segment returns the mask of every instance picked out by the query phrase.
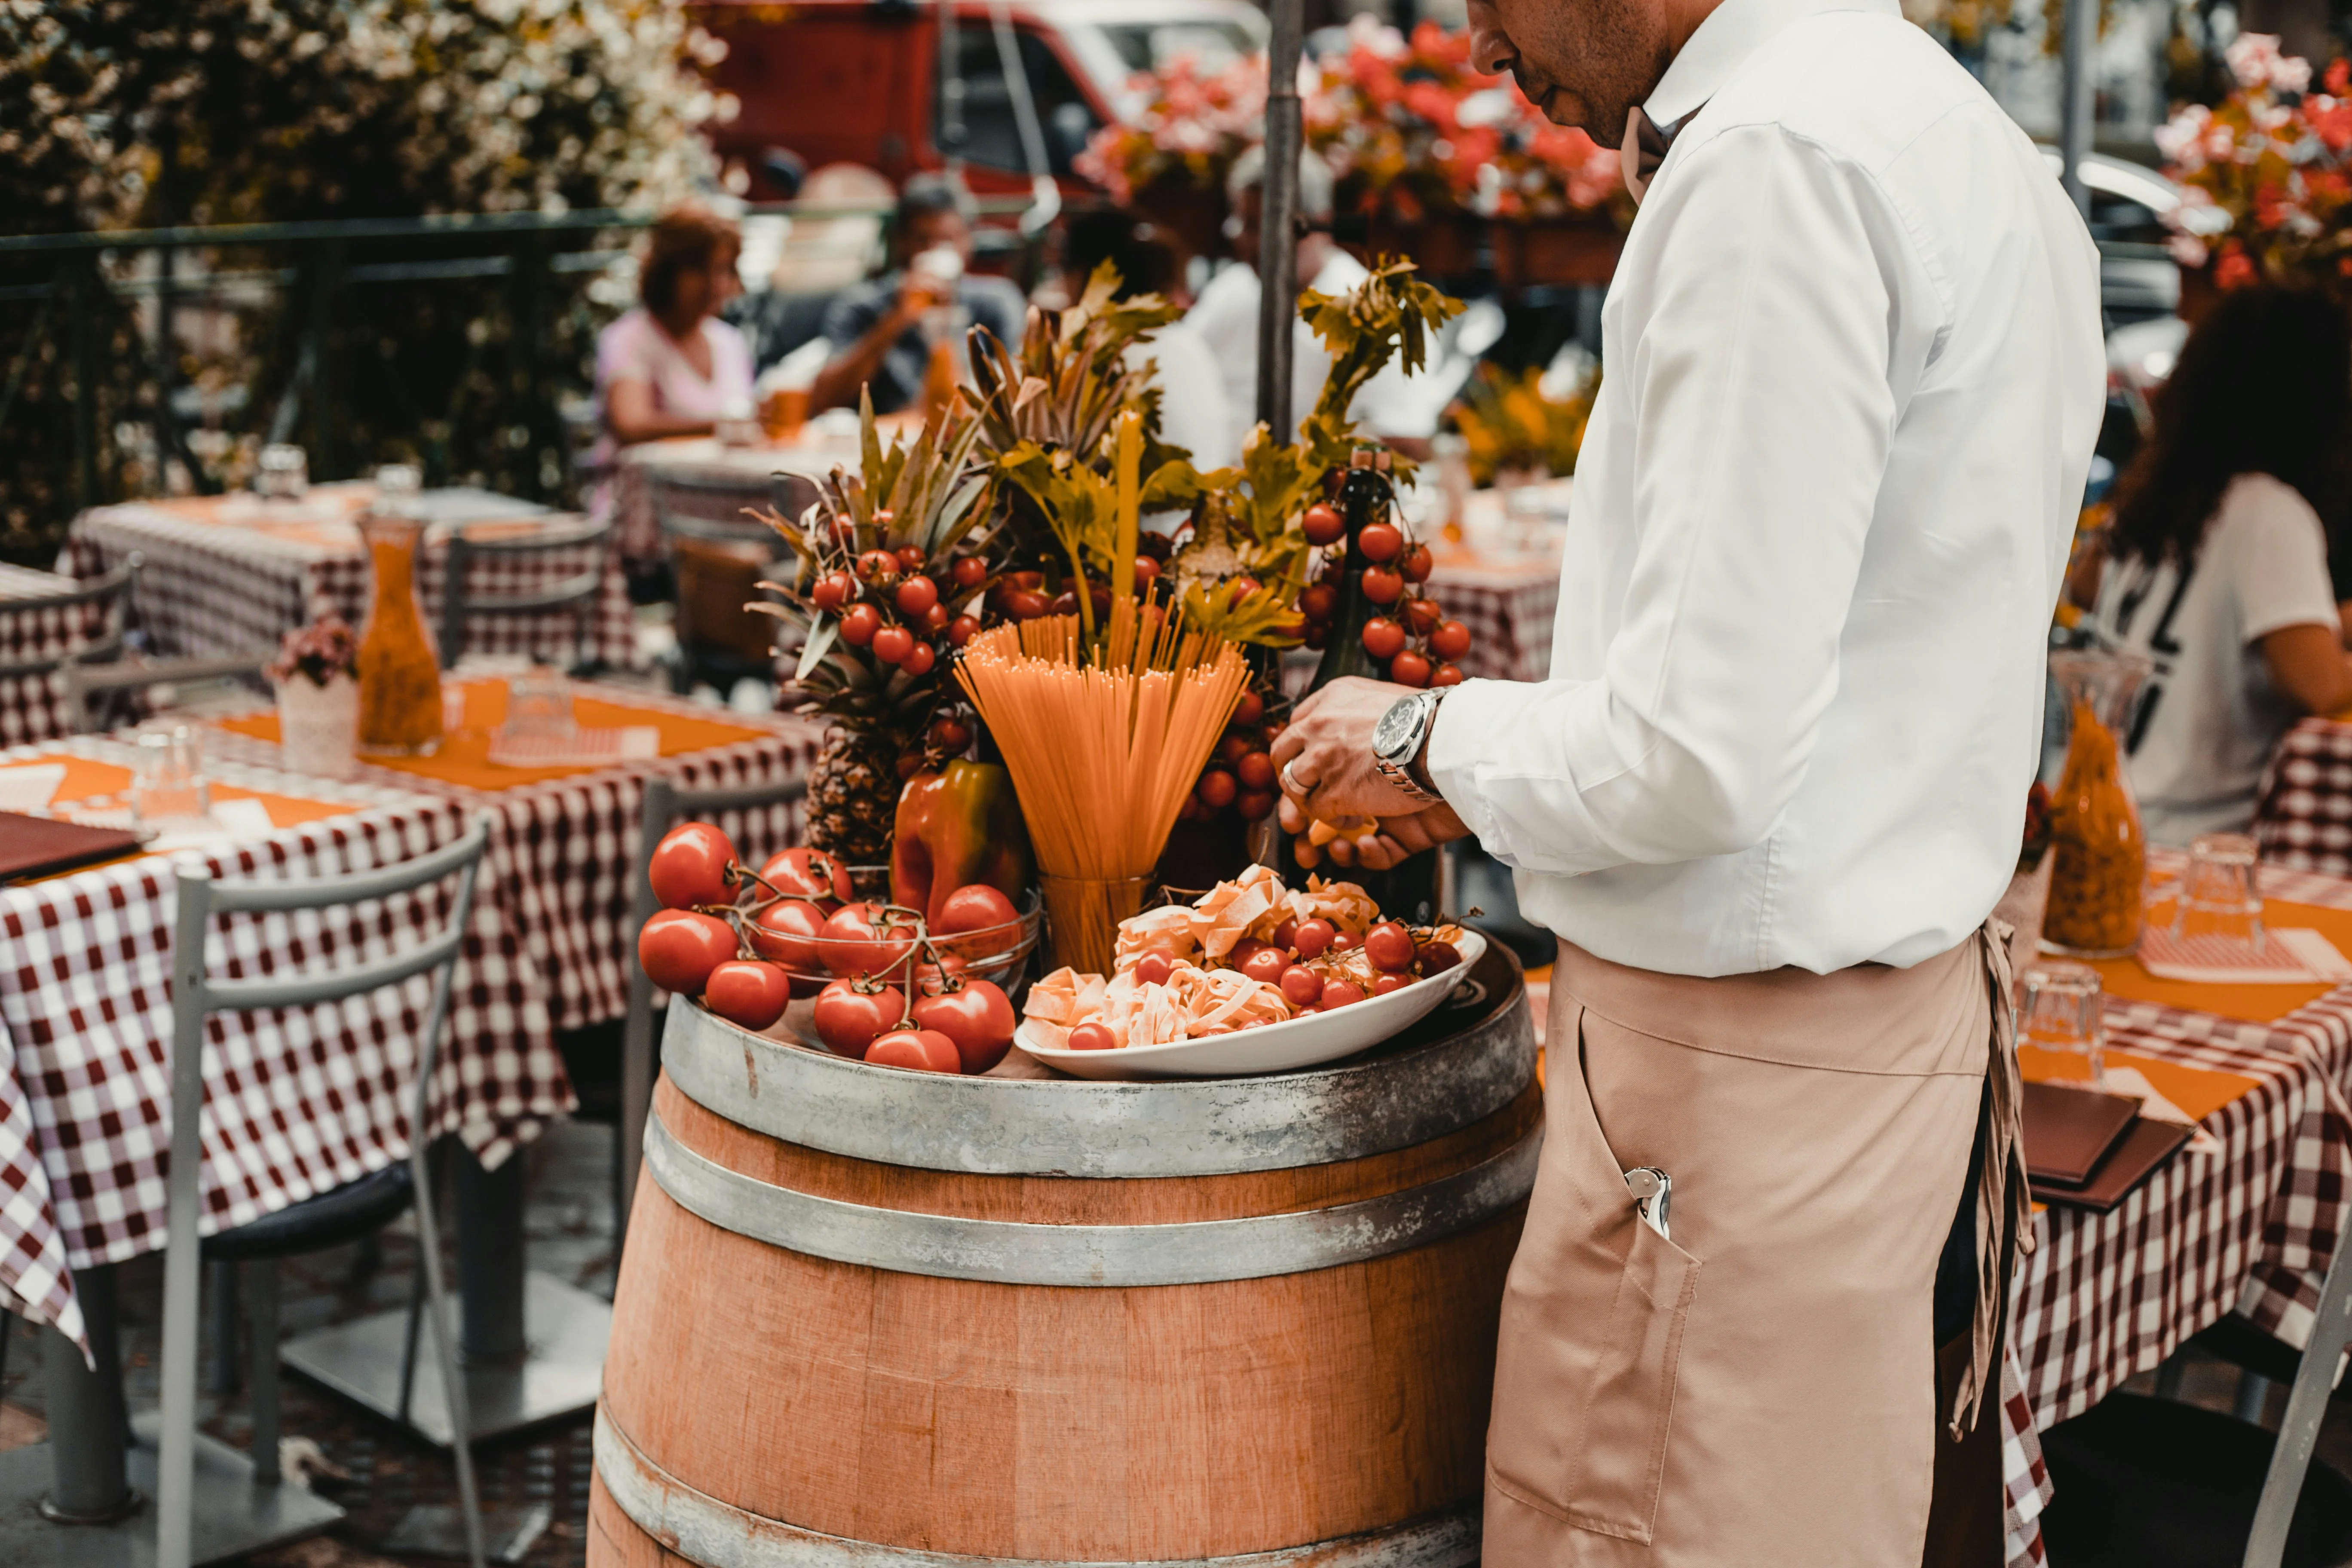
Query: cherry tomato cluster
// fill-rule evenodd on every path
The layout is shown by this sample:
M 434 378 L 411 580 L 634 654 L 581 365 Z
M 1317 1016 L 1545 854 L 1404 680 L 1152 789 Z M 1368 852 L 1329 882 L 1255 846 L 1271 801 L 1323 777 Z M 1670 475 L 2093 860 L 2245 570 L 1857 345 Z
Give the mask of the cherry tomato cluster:
M 1262 820 L 1273 812 L 1276 792 L 1276 773 L 1268 750 L 1283 725 L 1268 717 L 1265 697 L 1256 689 L 1244 689 L 1210 760 L 1178 815 L 1185 820 L 1210 820 L 1230 808 L 1249 823 Z
M 777 1023 L 792 997 L 812 997 L 818 1037 L 836 1054 L 887 1065 L 964 1073 L 984 1073 L 1008 1053 L 1015 1028 L 1010 1000 L 997 984 L 964 973 L 971 960 L 999 952 L 1020 918 L 1010 899 L 995 887 L 974 883 L 950 893 L 936 921 L 886 901 L 856 900 L 846 867 L 824 852 L 800 847 L 780 852 L 755 873 L 738 860 L 727 835 L 708 824 L 688 823 L 665 835 L 650 861 L 649 880 L 664 909 L 646 922 L 638 942 L 639 963 L 656 986 L 699 997 L 710 1011 L 743 1027 L 763 1031 Z
M 1360 937 L 1318 917 L 1282 921 L 1267 941 L 1245 937 L 1228 952 L 1223 963 L 1263 984 L 1276 985 L 1297 1014 L 1328 1011 L 1395 991 L 1460 966 L 1463 955 L 1452 942 L 1435 939 L 1428 927 L 1419 934 L 1401 921 L 1384 921 L 1369 928 Z M 1142 952 L 1133 966 L 1137 979 L 1147 984 L 1167 984 L 1181 961 L 1163 950 Z M 1106 1026 L 1089 1021 L 1071 1027 L 1066 1043 L 1071 1049 L 1113 1049 L 1118 1042 Z M 1369 994 L 1353 972 L 1339 963 L 1360 947 L 1374 975 Z
M 1360 572 L 1359 586 L 1366 601 L 1384 608 L 1364 624 L 1360 635 L 1365 653 L 1384 666 L 1387 679 L 1415 688 L 1457 684 L 1465 678 L 1456 662 L 1470 647 L 1470 634 L 1465 623 L 1445 618 L 1437 604 L 1421 589 L 1433 570 L 1433 558 L 1427 546 L 1412 542 L 1393 522 L 1374 521 L 1360 530 L 1354 547 L 1370 563 Z M 1340 543 L 1346 533 L 1345 517 L 1330 501 L 1319 501 L 1305 510 L 1301 526 L 1308 542 L 1328 550 L 1318 578 L 1302 590 L 1297 606 L 1306 622 L 1305 645 L 1313 649 L 1327 646 L 1339 614 L 1347 565 L 1343 553 L 1328 548 Z

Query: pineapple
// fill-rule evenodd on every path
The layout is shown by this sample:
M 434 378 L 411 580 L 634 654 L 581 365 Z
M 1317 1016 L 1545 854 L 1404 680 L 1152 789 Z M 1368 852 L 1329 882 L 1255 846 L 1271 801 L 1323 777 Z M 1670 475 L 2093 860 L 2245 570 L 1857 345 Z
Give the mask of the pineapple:
M 887 862 L 900 781 L 897 764 L 902 743 L 889 733 L 837 724 L 830 729 L 809 781 L 808 828 L 810 844 L 854 866 L 875 866 Z

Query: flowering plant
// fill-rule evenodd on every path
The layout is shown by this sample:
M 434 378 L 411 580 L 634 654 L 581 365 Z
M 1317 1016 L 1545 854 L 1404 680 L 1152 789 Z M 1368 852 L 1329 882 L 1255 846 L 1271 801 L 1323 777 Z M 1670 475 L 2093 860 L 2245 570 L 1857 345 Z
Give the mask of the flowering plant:
M 351 627 L 338 616 L 329 615 L 305 626 L 285 633 L 278 657 L 267 669 L 275 683 L 284 684 L 298 674 L 322 689 L 339 676 L 358 677 L 358 641 Z
M 1351 25 L 1347 50 L 1324 63 L 1320 82 L 1304 106 L 1307 141 L 1328 162 L 1339 184 L 1341 205 L 1412 223 L 1428 212 L 1457 211 L 1502 219 L 1584 214 L 1620 207 L 1625 202 L 1616 150 L 1601 147 L 1580 130 L 1553 125 L 1519 90 L 1515 79 L 1481 75 L 1471 66 L 1469 36 L 1423 21 L 1407 37 L 1360 16 Z
M 2243 33 L 2227 50 L 2227 61 L 2238 86 L 2219 107 L 2188 104 L 2155 134 L 2168 162 L 2165 173 L 2183 186 L 2183 201 L 2167 217 L 2174 257 L 2186 268 L 2211 267 L 2214 284 L 2225 290 L 2255 283 L 2352 279 L 2352 69 L 2340 58 L 2327 68 L 2320 91 L 2313 91 L 2309 62 L 2281 54 L 2274 36 Z
M 1191 56 L 1179 56 L 1155 71 L 1139 73 L 1132 79 L 1143 105 L 1131 119 L 1099 129 L 1076 162 L 1078 174 L 1103 185 L 1115 204 L 1130 205 L 1136 191 L 1166 184 L 1221 195 L 1228 171 L 1243 152 L 1261 140 L 1267 89 L 1265 58 L 1255 55 L 1236 59 L 1221 70 L 1202 76 Z
M 1597 377 L 1590 374 L 1556 383 L 1539 367 L 1530 367 L 1516 377 L 1491 363 L 1482 363 L 1447 413 L 1467 445 L 1466 459 L 1475 484 L 1491 485 L 1505 469 L 1540 470 L 1558 478 L 1572 475 L 1597 391 Z

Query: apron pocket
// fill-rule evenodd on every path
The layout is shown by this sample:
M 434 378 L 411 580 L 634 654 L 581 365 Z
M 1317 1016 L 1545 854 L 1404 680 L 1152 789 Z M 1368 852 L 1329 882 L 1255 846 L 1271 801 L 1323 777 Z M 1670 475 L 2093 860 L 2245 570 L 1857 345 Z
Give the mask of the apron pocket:
M 1573 1521 L 1587 1529 L 1646 1543 L 1651 1540 L 1663 1477 L 1683 1334 L 1697 1280 L 1697 1262 L 1636 1217 L 1631 1247 L 1595 1364 L 1568 1486 L 1569 1511 Z

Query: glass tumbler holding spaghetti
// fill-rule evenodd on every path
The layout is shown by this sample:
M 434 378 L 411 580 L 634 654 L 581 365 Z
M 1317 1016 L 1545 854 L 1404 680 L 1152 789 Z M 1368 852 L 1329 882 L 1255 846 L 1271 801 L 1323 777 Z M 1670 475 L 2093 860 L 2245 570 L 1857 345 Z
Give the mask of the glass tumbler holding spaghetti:
M 2141 655 L 2071 649 L 2051 655 L 2050 668 L 2072 713 L 2072 736 L 2062 778 L 2053 795 L 2050 822 L 2054 864 L 2042 937 L 2043 949 L 2080 958 L 2124 957 L 2137 949 L 2145 918 L 2146 840 L 2118 745 L 2152 665 Z

